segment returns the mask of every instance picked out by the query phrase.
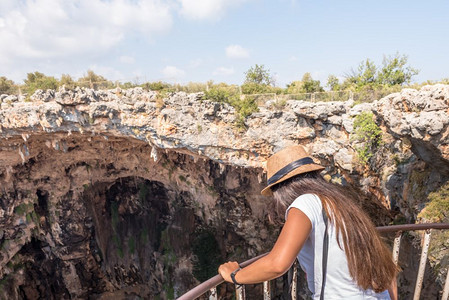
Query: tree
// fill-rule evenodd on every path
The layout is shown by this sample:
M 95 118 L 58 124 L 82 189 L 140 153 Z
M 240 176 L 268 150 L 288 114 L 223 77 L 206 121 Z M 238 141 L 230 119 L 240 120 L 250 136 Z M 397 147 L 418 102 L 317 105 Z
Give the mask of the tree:
M 293 94 L 321 92 L 325 90 L 321 87 L 319 80 L 314 80 L 309 72 L 308 72 L 303 75 L 301 81 L 294 81 L 289 84 L 287 84 L 287 93 Z
M 57 89 L 59 84 L 57 79 L 51 76 L 47 76 L 44 74 L 36 71 L 36 72 L 27 74 L 27 79 L 24 80 L 25 84 L 25 89 L 29 96 L 31 95 L 38 89 L 46 90 L 47 89 L 52 89 L 56 90 Z
M 303 88 L 305 92 L 306 93 L 323 92 L 324 90 L 321 86 L 319 80 L 313 80 L 313 79 L 310 73 L 309 74 L 308 72 L 304 74 L 302 78 Z
M 298 81 L 293 81 L 287 84 L 286 87 L 286 92 L 289 94 L 297 94 L 302 93 L 304 92 L 303 88 L 303 84 L 302 81 L 296 80 Z
M 332 91 L 339 91 L 341 88 L 339 80 L 336 76 L 331 74 L 331 75 L 328 76 L 327 82 L 326 86 Z
M 76 87 L 76 83 L 75 82 L 71 76 L 67 74 L 62 74 L 61 77 L 59 84 L 60 86 L 64 86 L 67 89 L 74 89 Z
M 359 64 L 357 71 L 352 70 L 350 74 L 346 76 L 346 80 L 343 84 L 344 88 L 349 88 L 354 85 L 357 90 L 369 88 L 367 89 L 377 89 L 381 86 L 388 87 L 395 87 L 410 83 L 412 77 L 418 74 L 418 70 L 407 65 L 408 60 L 408 56 L 397 53 L 393 56 L 384 56 L 383 60 L 382 67 L 378 67 L 369 58 Z
M 0 78 L 0 94 L 12 94 L 16 92 L 17 90 L 17 85 L 11 80 L 3 76 L 1 77 Z
M 378 83 L 390 86 L 407 84 L 411 82 L 412 77 L 418 74 L 419 70 L 413 68 L 407 65 L 408 58 L 405 54 L 401 56 L 398 52 L 393 56 L 388 57 L 384 56 L 383 61 L 383 65 L 378 73 L 377 78 Z
M 346 76 L 346 81 L 347 79 L 346 85 L 354 84 L 359 87 L 371 84 L 373 84 L 376 82 L 376 78 L 377 68 L 373 61 L 372 62 L 369 58 L 360 63 L 357 69 L 357 71 L 351 70 L 350 74 Z
M 265 69 L 264 65 L 260 65 L 256 64 L 255 66 L 250 68 L 245 74 L 246 78 L 245 79 L 245 84 L 250 83 L 254 83 L 254 84 L 271 86 L 273 82 L 272 76 L 270 74 L 270 70 L 266 69 Z
M 84 87 L 96 89 L 101 88 L 110 88 L 114 87 L 114 84 L 101 75 L 97 75 L 94 71 L 90 70 L 88 70 L 86 75 L 82 76 L 84 77 L 79 78 L 77 83 L 80 87 Z
M 260 65 L 256 64 L 255 66 L 250 68 L 249 70 L 245 72 L 245 79 L 244 83 L 241 87 L 242 94 L 258 94 L 270 92 L 274 81 L 268 69 L 265 69 L 264 65 Z

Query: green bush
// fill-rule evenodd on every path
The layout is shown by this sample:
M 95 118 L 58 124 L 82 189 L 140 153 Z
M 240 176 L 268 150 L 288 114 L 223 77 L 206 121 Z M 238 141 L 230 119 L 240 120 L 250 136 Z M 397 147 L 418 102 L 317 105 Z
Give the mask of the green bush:
M 18 86 L 11 80 L 3 76 L 1 77 L 0 78 L 0 94 L 13 94 L 17 93 L 18 89 Z
M 244 94 L 257 94 L 268 93 L 272 92 L 272 88 L 274 85 L 274 80 L 270 73 L 270 70 L 266 69 L 264 65 L 260 65 L 256 64 L 255 66 L 251 67 L 245 73 L 245 80 L 241 88 L 241 92 Z
M 119 86 L 121 89 L 128 89 L 132 88 L 137 87 L 140 85 L 132 82 L 123 82 L 125 83 L 120 83 Z
M 399 92 L 403 87 L 399 85 L 392 86 L 376 84 L 361 86 L 356 89 L 353 95 L 353 98 L 356 103 L 365 102 L 371 102 L 382 98 L 392 93 Z
M 188 93 L 192 93 L 203 92 L 207 91 L 209 83 L 202 83 L 194 82 L 190 82 L 186 85 L 175 84 L 173 87 L 176 91 L 180 91 Z
M 170 84 L 162 82 L 163 81 L 160 81 L 156 82 L 147 82 L 141 85 L 144 89 L 154 91 L 174 91 L 174 89 Z
M 366 164 L 373 155 L 378 147 L 381 143 L 382 139 L 382 132 L 379 126 L 375 122 L 373 113 L 369 112 L 363 112 L 356 117 L 353 124 L 354 130 L 354 137 L 356 141 L 360 142 L 364 145 L 356 149 L 359 159 L 362 163 Z
M 242 94 L 259 94 L 270 93 L 270 86 L 263 84 L 259 84 L 251 82 L 247 83 L 244 83 L 241 87 Z
M 75 83 L 80 87 L 90 88 L 97 89 L 105 89 L 112 88 L 115 86 L 113 82 L 108 80 L 102 76 L 97 74 L 93 71 L 92 70 L 88 70 L 86 74 L 82 77 L 78 79 L 79 80 Z
M 245 97 L 241 99 L 239 98 L 232 98 L 230 103 L 236 110 L 239 115 L 243 118 L 245 118 L 249 116 L 253 113 L 258 111 L 258 106 L 255 100 L 255 98 L 249 97 Z
M 62 74 L 59 82 L 59 86 L 63 86 L 67 89 L 75 89 L 76 85 L 76 83 L 70 75 L 66 74 Z
M 239 97 L 238 93 L 225 87 L 213 87 L 206 91 L 205 94 L 205 98 L 216 102 L 221 102 L 230 104 L 234 101 L 239 98 Z
M 314 80 L 311 75 L 310 73 L 305 73 L 300 81 L 293 81 L 287 85 L 286 89 L 286 93 L 291 94 L 298 94 L 311 93 L 322 92 L 324 91 L 323 86 L 322 88 L 319 80 Z
M 419 213 L 418 218 L 423 219 L 428 222 L 445 222 L 449 221 L 449 182 L 448 182 L 438 190 L 429 194 L 428 198 L 429 200 L 424 209 Z
M 36 71 L 36 72 L 27 74 L 27 79 L 24 80 L 25 84 L 24 88 L 28 95 L 29 96 L 31 96 L 37 89 L 48 90 L 46 89 L 51 89 L 55 90 L 58 88 L 59 84 L 58 80 L 55 78 L 51 76 L 47 76 L 42 73 Z
M 222 86 L 215 86 L 211 88 L 205 92 L 205 98 L 217 102 L 227 103 L 235 108 L 237 116 L 236 117 L 236 126 L 241 129 L 244 129 L 244 121 L 247 117 L 253 113 L 258 111 L 258 106 L 256 102 L 256 98 L 249 95 L 244 97 L 240 97 L 238 90 L 231 86 L 220 85 Z
M 449 182 L 446 182 L 446 184 L 436 191 L 430 193 L 428 197 L 429 201 L 424 208 L 418 215 L 418 219 L 420 223 L 435 222 L 449 222 Z M 429 260 L 431 263 L 435 272 L 441 276 L 446 276 L 449 263 L 449 231 L 435 230 L 432 233 L 432 237 L 429 250 Z

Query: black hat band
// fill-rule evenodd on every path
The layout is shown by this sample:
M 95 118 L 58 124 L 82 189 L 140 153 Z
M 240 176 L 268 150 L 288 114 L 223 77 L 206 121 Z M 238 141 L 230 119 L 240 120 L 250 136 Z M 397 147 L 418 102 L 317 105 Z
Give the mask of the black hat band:
M 276 182 L 295 169 L 301 166 L 309 164 L 314 164 L 314 163 L 313 159 L 309 157 L 306 157 L 292 162 L 287 165 L 281 169 L 272 176 L 267 180 L 267 184 L 270 185 Z

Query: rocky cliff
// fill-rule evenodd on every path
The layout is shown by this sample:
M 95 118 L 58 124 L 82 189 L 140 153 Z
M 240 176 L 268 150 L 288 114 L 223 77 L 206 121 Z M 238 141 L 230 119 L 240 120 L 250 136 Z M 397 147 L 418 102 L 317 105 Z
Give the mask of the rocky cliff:
M 97 91 L 87 89 L 38 91 L 27 101 L 16 96 L 1 95 L 0 126 L 0 298 L 11 299 L 114 298 L 131 299 L 142 297 L 152 299 L 170 299 L 215 274 L 217 265 L 226 259 L 242 260 L 270 250 L 279 228 L 268 221 L 271 199 L 258 194 L 265 184 L 264 164 L 270 154 L 288 145 L 303 144 L 325 168 L 326 179 L 355 188 L 360 194 L 360 203 L 378 225 L 416 221 L 421 210 L 425 207 L 429 193 L 437 191 L 449 180 L 449 85 L 433 85 L 417 90 L 405 89 L 373 103 L 288 101 L 283 107 L 270 101 L 245 120 L 245 128 L 235 126 L 236 117 L 233 107 L 205 100 L 203 94 L 174 93 L 162 98 L 155 92 L 140 89 Z M 412 292 L 415 272 L 418 237 L 412 236 L 403 247 L 408 247 L 400 257 L 402 268 L 412 270 L 401 275 L 402 293 L 406 296 Z M 442 288 L 429 267 L 423 294 L 433 297 Z

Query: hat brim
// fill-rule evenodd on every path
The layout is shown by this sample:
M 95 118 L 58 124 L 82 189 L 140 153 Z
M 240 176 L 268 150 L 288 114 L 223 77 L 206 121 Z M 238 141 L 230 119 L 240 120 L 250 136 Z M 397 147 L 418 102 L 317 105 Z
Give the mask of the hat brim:
M 326 169 L 322 166 L 317 164 L 310 164 L 306 165 L 303 165 L 292 171 L 277 181 L 271 184 L 264 188 L 261 192 L 262 195 L 267 196 L 272 196 L 273 194 L 271 188 L 271 187 L 284 181 L 294 176 L 314 171 L 320 171 Z

